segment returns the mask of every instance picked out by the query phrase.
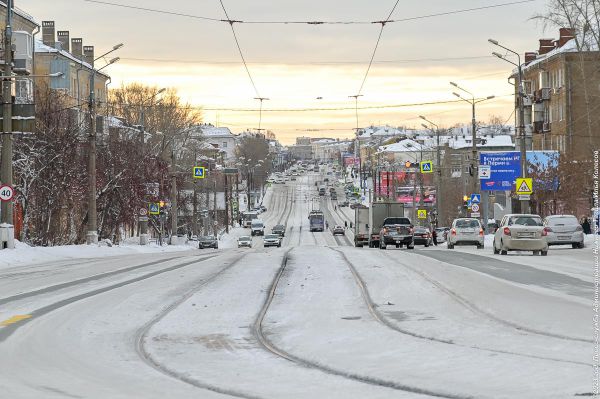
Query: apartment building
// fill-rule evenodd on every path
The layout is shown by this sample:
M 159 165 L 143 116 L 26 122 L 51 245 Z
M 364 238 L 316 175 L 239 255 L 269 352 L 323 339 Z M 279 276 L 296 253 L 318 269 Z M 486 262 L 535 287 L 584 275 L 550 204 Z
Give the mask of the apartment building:
M 582 45 L 575 40 L 573 29 L 562 28 L 558 39 L 540 39 L 538 52 L 526 52 L 523 70 L 524 90 L 527 96 L 523 99 L 525 111 L 524 121 L 528 135 L 532 135 L 532 150 L 556 150 L 564 152 L 574 159 L 590 159 L 592 149 L 600 147 L 600 86 L 600 53 L 597 48 L 582 50 Z M 515 106 L 518 114 L 518 96 L 516 95 Z M 517 74 L 513 73 L 512 77 L 517 79 Z

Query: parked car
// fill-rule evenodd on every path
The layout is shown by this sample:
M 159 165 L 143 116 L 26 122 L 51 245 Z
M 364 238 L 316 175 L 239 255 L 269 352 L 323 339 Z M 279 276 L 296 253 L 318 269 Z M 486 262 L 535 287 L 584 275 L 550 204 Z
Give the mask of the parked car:
M 542 218 L 538 215 L 532 214 L 508 214 L 503 217 L 500 223 L 499 227 L 494 236 L 493 248 L 494 254 L 506 255 L 510 251 L 518 250 L 527 251 L 533 251 L 534 256 L 539 254 L 546 256 L 548 251 L 547 234 L 547 229 L 543 224 Z
M 252 238 L 249 236 L 240 236 L 238 239 L 238 248 L 246 247 L 248 248 L 252 248 Z
M 218 240 L 213 236 L 204 236 L 199 238 L 199 243 L 198 245 L 199 249 L 210 248 L 218 249 Z
M 548 216 L 542 221 L 546 228 L 547 234 L 547 241 L 548 245 L 558 245 L 571 244 L 573 248 L 584 248 L 584 236 L 583 229 L 576 217 L 572 215 L 554 215 Z
M 338 205 L 340 207 L 347 207 L 349 206 L 349 202 L 347 201 L 342 201 L 344 202 L 339 202 Z
M 432 236 L 431 233 L 428 228 L 418 226 L 413 229 L 413 239 L 414 245 L 425 245 L 423 246 L 428 247 L 433 244 L 432 240 Z
M 280 224 L 281 225 L 277 225 L 272 228 L 272 234 L 276 234 L 280 236 L 281 237 L 285 237 L 285 230 L 286 230 L 285 226 Z
M 197 235 L 193 235 L 190 237 L 190 241 L 198 241 L 198 237 Z
M 447 235 L 450 230 L 450 228 L 448 227 L 439 227 L 435 229 L 437 236 L 437 242 L 439 243 L 443 243 L 447 241 Z
M 252 236 L 259 235 L 264 236 L 264 223 L 262 220 L 254 219 L 251 223 L 251 234 Z
M 476 245 L 478 249 L 484 249 L 484 230 L 479 220 L 474 218 L 458 218 L 453 221 L 450 231 L 447 235 L 447 245 L 448 249 L 453 249 L 455 245 Z
M 263 241 L 264 243 L 264 247 L 270 247 L 272 246 L 281 247 L 281 239 L 279 235 L 277 234 L 266 234 Z
M 337 225 L 335 227 L 334 225 L 332 232 L 334 236 L 337 235 L 345 235 L 345 231 L 344 227 Z

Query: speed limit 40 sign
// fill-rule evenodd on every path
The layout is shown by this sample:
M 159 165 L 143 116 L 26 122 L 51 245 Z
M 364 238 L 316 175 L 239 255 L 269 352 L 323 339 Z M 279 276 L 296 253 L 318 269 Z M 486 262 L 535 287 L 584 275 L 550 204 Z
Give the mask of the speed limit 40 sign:
M 11 201 L 14 195 L 14 190 L 11 186 L 7 185 L 1 185 L 0 188 L 0 201 Z

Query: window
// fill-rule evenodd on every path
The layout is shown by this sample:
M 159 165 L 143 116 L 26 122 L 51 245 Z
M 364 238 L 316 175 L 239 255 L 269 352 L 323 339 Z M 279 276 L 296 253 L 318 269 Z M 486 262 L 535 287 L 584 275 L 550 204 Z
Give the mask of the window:
M 222 148 L 227 148 L 227 142 L 223 142 L 222 144 Z

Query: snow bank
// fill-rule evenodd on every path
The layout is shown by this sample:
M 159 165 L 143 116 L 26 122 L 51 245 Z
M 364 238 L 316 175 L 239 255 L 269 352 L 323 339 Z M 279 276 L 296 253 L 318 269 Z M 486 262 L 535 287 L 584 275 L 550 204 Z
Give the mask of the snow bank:
M 19 241 L 15 241 L 15 249 L 5 249 L 0 251 L 0 268 L 38 263 L 44 263 L 69 259 L 90 258 L 113 256 L 120 256 L 139 253 L 161 253 L 168 252 L 187 251 L 195 249 L 197 244 L 196 242 L 191 242 L 181 245 L 166 245 L 160 246 L 154 243 L 144 246 L 137 245 L 139 238 L 134 237 L 127 240 L 120 245 L 115 245 L 109 246 L 104 241 L 96 245 L 70 245 L 46 247 L 33 247 Z

